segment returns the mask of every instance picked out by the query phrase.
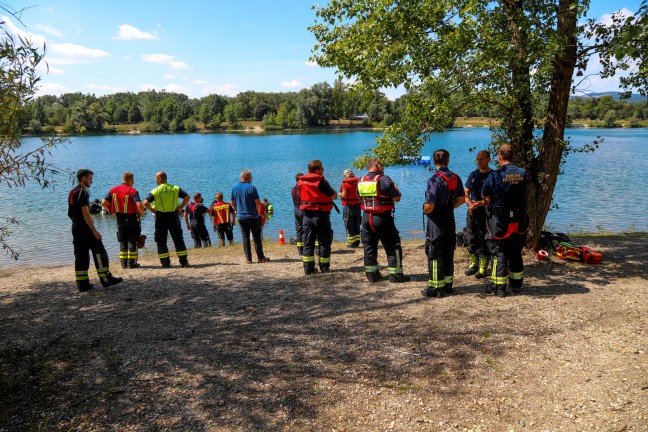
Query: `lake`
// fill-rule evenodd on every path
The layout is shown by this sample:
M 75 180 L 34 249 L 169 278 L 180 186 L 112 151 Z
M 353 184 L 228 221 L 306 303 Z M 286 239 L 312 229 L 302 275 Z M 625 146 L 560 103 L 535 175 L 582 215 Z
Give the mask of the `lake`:
M 325 169 L 325 177 L 338 189 L 344 168 L 350 168 L 354 157 L 373 145 L 377 131 L 271 134 L 193 134 L 72 137 L 66 146 L 57 148 L 49 160 L 59 167 L 72 170 L 87 166 L 95 172 L 90 198 L 102 199 L 111 187 L 121 182 L 121 174 L 128 169 L 135 173 L 135 185 L 143 199 L 155 187 L 154 174 L 160 170 L 166 171 L 171 184 L 179 185 L 190 194 L 201 192 L 208 205 L 216 192 L 223 191 L 227 200 L 242 168 L 250 168 L 261 198 L 266 197 L 274 204 L 274 215 L 264 228 L 264 237 L 276 241 L 282 229 L 287 240 L 294 234 L 291 194 L 295 173 L 306 172 L 310 159 L 322 159 Z M 599 135 L 605 139 L 596 153 L 571 155 L 558 182 L 554 198 L 557 208 L 549 213 L 547 224 L 553 230 L 573 232 L 648 230 L 648 205 L 639 192 L 630 195 L 622 190 L 648 184 L 647 129 L 569 129 L 566 134 L 577 145 L 591 142 Z M 11 227 L 9 242 L 21 255 L 17 263 L 0 253 L 0 266 L 72 263 L 73 257 L 70 228 L 71 223 L 67 215 L 67 195 L 72 185 L 66 176 L 60 175 L 54 189 L 41 190 L 35 183 L 23 188 L 0 188 L 1 217 L 16 216 L 21 225 Z M 432 174 L 421 166 L 388 167 L 386 173 L 395 180 L 404 195 L 395 213 L 396 224 L 403 238 L 423 238 L 422 203 L 427 180 Z M 433 135 L 422 151 L 429 156 L 436 148 L 445 148 L 451 152 L 450 168 L 465 180 L 474 167 L 475 153 L 469 152 L 469 148 L 486 149 L 491 132 L 483 128 L 464 128 Z M 114 216 L 94 215 L 95 221 L 113 263 L 119 259 Z M 153 239 L 153 216 L 147 212 L 142 221 L 144 234 L 148 235 L 147 250 L 155 250 Z M 346 240 L 342 216 L 332 211 L 332 223 L 336 240 Z M 461 206 L 455 212 L 459 228 L 464 225 L 466 206 Z M 25 140 L 25 147 L 36 146 L 41 140 L 31 138 Z M 190 248 L 192 243 L 189 233 L 185 231 L 185 241 Z M 235 228 L 235 240 L 240 243 L 240 231 Z M 218 236 L 210 230 L 212 241 Z M 354 170 L 358 176 L 364 172 Z

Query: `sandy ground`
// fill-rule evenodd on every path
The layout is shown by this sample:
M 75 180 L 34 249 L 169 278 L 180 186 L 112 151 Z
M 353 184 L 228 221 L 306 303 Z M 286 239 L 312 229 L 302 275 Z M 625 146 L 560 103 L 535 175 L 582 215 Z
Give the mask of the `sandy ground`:
M 265 244 L 271 263 L 245 265 L 240 246 L 190 251 L 191 268 L 161 269 L 152 254 L 143 258 L 140 270 L 112 270 L 126 281 L 119 286 L 80 294 L 73 285 L 73 266 L 0 269 L 0 430 L 21 431 L 145 431 L 166 430 L 201 431 L 438 431 L 648 431 L 648 234 L 582 237 L 579 241 L 605 253 L 605 264 L 598 266 L 528 259 L 524 292 L 503 299 L 482 295 L 483 283 L 463 275 L 466 259 L 463 251 L 457 253 L 456 295 L 441 299 L 424 299 L 420 293 L 428 281 L 422 241 L 405 242 L 404 268 L 413 280 L 406 284 L 367 283 L 363 273 L 362 252 L 334 244 L 331 273 L 305 277 L 295 247 Z

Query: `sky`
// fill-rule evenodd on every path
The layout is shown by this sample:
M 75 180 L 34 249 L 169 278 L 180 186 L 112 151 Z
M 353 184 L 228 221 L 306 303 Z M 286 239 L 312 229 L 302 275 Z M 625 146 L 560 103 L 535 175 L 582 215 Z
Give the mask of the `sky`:
M 137 92 L 152 89 L 183 93 L 193 98 L 216 94 L 231 96 L 247 90 L 273 92 L 297 91 L 323 81 L 334 82 L 336 74 L 334 69 L 321 68 L 308 60 L 316 41 L 308 29 L 315 21 L 314 2 L 306 0 L 184 1 L 159 0 L 155 2 L 113 0 L 109 1 L 51 0 L 32 6 L 29 0 L 13 1 L 0 0 L 0 4 L 16 9 L 24 8 L 19 21 L 0 10 L 0 15 L 10 31 L 26 35 L 39 45 L 45 43 L 48 71 L 43 64 L 39 95 L 78 92 L 101 95 L 125 91 Z M 640 0 L 592 0 L 589 16 L 606 20 L 613 11 L 624 9 L 627 14 L 638 9 Z M 618 91 L 618 78 L 605 80 L 593 76 L 585 86 L 589 92 Z M 391 100 L 403 94 L 403 89 L 382 89 Z M 598 66 L 597 61 L 591 61 L 590 71 L 595 72 Z

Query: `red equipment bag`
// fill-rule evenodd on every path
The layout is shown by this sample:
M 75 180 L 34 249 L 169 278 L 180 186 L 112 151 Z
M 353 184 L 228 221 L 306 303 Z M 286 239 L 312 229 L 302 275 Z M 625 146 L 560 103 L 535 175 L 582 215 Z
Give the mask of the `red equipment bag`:
M 592 264 L 601 264 L 603 260 L 602 254 L 591 249 L 586 247 L 580 247 L 581 252 L 581 259 L 583 263 Z

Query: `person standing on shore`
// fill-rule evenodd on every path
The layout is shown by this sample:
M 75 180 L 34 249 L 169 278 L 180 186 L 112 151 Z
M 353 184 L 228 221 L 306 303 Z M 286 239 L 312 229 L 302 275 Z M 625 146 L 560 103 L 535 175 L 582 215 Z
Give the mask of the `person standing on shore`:
M 218 233 L 219 241 L 220 246 L 225 246 L 225 238 L 227 237 L 230 246 L 234 244 L 233 235 L 233 224 L 235 221 L 235 213 L 232 205 L 223 201 L 223 193 L 218 191 L 215 195 L 215 200 L 208 212 L 213 215 L 214 230 Z
M 144 206 L 152 212 L 155 216 L 155 233 L 154 237 L 157 245 L 158 255 L 163 268 L 170 268 L 170 255 L 168 250 L 167 241 L 168 234 L 170 234 L 174 243 L 176 254 L 182 267 L 188 267 L 188 253 L 184 242 L 183 235 L 180 223 L 179 214 L 189 201 L 189 196 L 182 188 L 167 183 L 167 174 L 162 171 L 155 174 L 155 179 L 157 186 L 147 197 L 144 202 Z M 178 204 L 178 199 L 182 199 L 182 203 Z
M 299 256 L 303 256 L 303 212 L 300 207 L 301 204 L 300 199 L 298 183 L 300 177 L 304 175 L 303 173 L 297 173 L 295 177 L 296 184 L 292 189 L 291 194 L 294 207 L 294 216 L 296 235 L 296 244 Z
M 135 268 L 139 267 L 138 260 L 138 252 L 137 243 L 141 234 L 140 216 L 144 214 L 145 208 L 140 198 L 139 193 L 134 187 L 134 173 L 127 171 L 122 176 L 123 183 L 111 189 L 102 201 L 101 205 L 108 212 L 116 215 L 117 225 L 117 236 L 120 246 L 120 262 L 122 268 Z
M 351 248 L 357 248 L 360 243 L 360 230 L 362 217 L 359 198 L 357 192 L 357 185 L 359 180 L 349 168 L 344 171 L 344 178 L 340 187 L 340 196 L 343 206 L 343 218 L 347 234 L 347 245 Z
M 88 169 L 79 169 L 76 174 L 78 185 L 69 192 L 68 199 L 68 215 L 72 221 L 72 231 L 75 261 L 76 284 L 79 291 L 86 292 L 94 287 L 89 282 L 88 270 L 90 262 L 89 253 L 91 251 L 102 286 L 107 287 L 121 283 L 123 279 L 112 275 L 109 268 L 109 258 L 102 241 L 102 236 L 97 230 L 89 211 L 89 198 L 90 194 L 88 188 L 92 185 L 94 173 Z
M 380 273 L 377 259 L 378 255 L 378 242 L 381 242 L 387 255 L 388 263 L 389 281 L 393 283 L 400 283 L 410 281 L 409 277 L 403 274 L 401 239 L 395 225 L 393 213 L 395 208 L 395 203 L 401 200 L 401 194 L 397 186 L 390 177 L 384 174 L 381 162 L 373 157 L 367 161 L 366 167 L 369 173 L 358 181 L 358 191 L 361 207 L 364 212 L 362 222 L 362 240 L 364 248 L 364 262 L 366 276 L 371 283 L 379 282 L 382 278 Z
M 317 274 L 314 254 L 317 240 L 319 243 L 319 268 L 322 273 L 330 273 L 330 261 L 332 238 L 332 232 L 330 218 L 330 212 L 334 205 L 333 200 L 337 199 L 337 194 L 323 175 L 324 170 L 321 160 L 311 160 L 308 165 L 308 174 L 299 177 L 298 185 L 300 201 L 300 208 L 303 212 L 303 237 L 304 241 L 303 252 L 303 263 L 305 275 Z
M 465 202 L 463 182 L 459 176 L 448 169 L 450 155 L 447 150 L 439 149 L 433 153 L 433 162 L 436 167 L 436 171 L 428 181 L 423 212 L 427 215 L 426 234 L 426 254 L 428 258 L 429 279 L 427 288 L 423 291 L 423 295 L 430 297 L 442 297 L 453 292 L 454 260 L 454 251 L 456 244 L 456 227 L 454 215 L 454 209 Z
M 194 248 L 209 247 L 211 243 L 209 234 L 205 224 L 205 215 L 208 211 L 207 207 L 203 204 L 203 199 L 200 192 L 196 192 L 194 195 L 194 201 L 189 203 L 185 208 L 184 214 L 184 218 L 187 230 L 189 230 L 194 241 Z
M 477 169 L 470 174 L 465 184 L 465 197 L 468 208 L 466 220 L 466 240 L 468 244 L 468 248 L 470 263 L 469 268 L 465 271 L 465 275 L 469 276 L 474 275 L 478 278 L 486 277 L 486 268 L 488 264 L 489 258 L 486 242 L 486 205 L 481 194 L 482 187 L 486 179 L 492 171 L 489 165 L 491 159 L 489 154 L 486 150 L 482 150 L 477 153 Z
M 264 256 L 262 240 L 262 223 L 261 216 L 265 210 L 260 200 L 256 187 L 251 184 L 252 178 L 251 170 L 245 169 L 240 173 L 240 182 L 232 188 L 231 195 L 231 204 L 237 216 L 242 235 L 243 247 L 246 259 L 246 263 L 252 264 L 252 254 L 251 249 L 250 234 L 252 235 L 256 252 L 258 263 L 266 263 L 271 260 Z
M 505 297 L 507 293 L 507 280 L 513 293 L 519 293 L 523 285 L 524 269 L 522 254 L 528 223 L 526 211 L 526 187 L 527 181 L 526 170 L 515 166 L 512 162 L 515 156 L 512 146 L 504 143 L 499 149 L 497 155 L 500 169 L 493 171 L 485 181 L 481 193 L 487 205 L 487 243 L 488 249 L 493 258 L 491 281 L 486 288 L 487 294 L 495 294 L 499 297 Z

